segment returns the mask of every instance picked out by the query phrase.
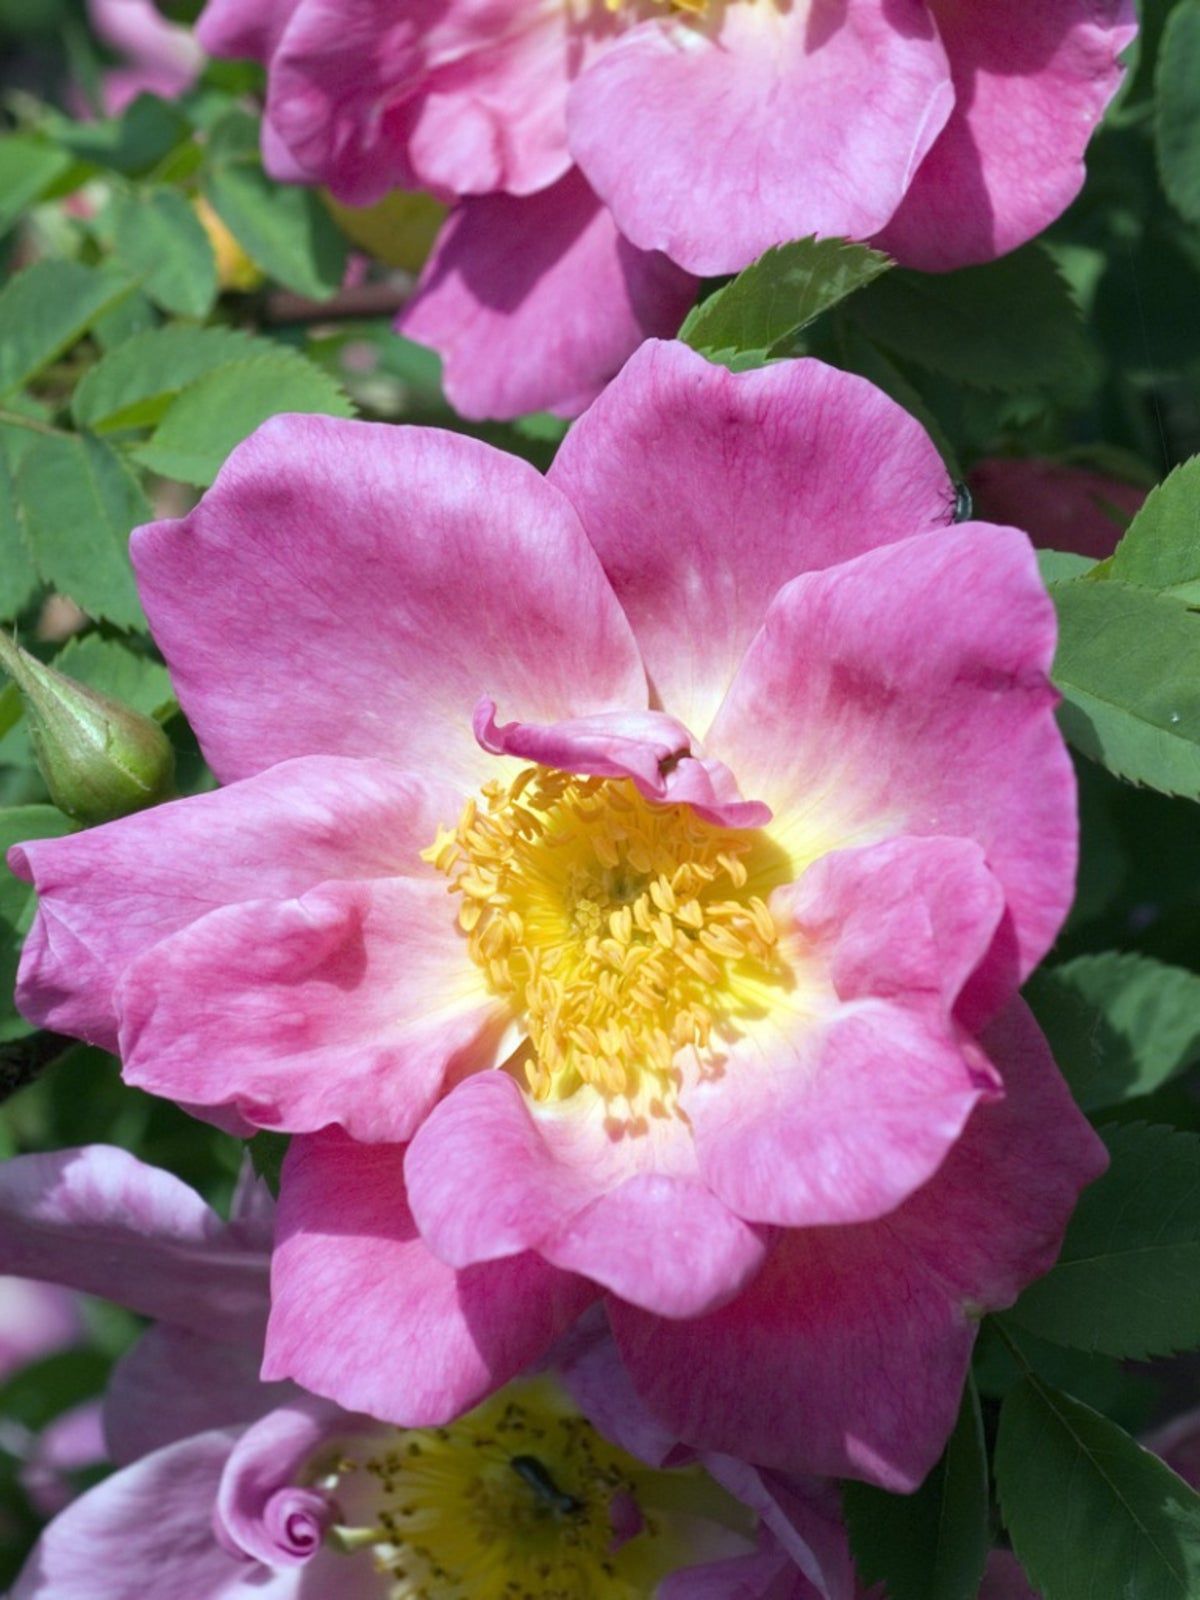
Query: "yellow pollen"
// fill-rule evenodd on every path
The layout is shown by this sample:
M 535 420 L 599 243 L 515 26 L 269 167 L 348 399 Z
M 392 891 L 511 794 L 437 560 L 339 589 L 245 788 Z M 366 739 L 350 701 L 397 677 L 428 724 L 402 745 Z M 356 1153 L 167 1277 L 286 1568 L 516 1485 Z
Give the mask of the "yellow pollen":
M 668 1108 L 675 1100 L 674 1054 L 687 1046 L 703 1052 L 733 1038 L 747 1019 L 763 1012 L 765 995 L 789 981 L 765 895 L 791 875 L 785 857 L 761 832 L 715 828 L 686 806 L 650 804 L 629 781 L 577 777 L 547 768 L 526 767 L 510 782 L 485 785 L 481 802 L 469 800 L 455 830 L 442 829 L 422 856 L 448 877 L 470 954 L 526 1031 L 528 1046 L 517 1054 L 529 1088 L 535 1098 L 563 1100 L 585 1084 L 608 1096 L 647 1095 Z
M 519 1380 L 446 1428 L 396 1432 L 388 1439 L 371 1441 L 374 1453 L 364 1459 L 348 1438 L 345 1455 L 315 1464 L 314 1476 L 342 1512 L 329 1540 L 354 1560 L 369 1548 L 384 1579 L 380 1592 L 390 1600 L 648 1600 L 668 1573 L 695 1560 L 697 1518 L 721 1528 L 727 1554 L 753 1548 L 754 1518 L 696 1466 L 666 1471 L 649 1468 L 596 1433 L 552 1378 Z

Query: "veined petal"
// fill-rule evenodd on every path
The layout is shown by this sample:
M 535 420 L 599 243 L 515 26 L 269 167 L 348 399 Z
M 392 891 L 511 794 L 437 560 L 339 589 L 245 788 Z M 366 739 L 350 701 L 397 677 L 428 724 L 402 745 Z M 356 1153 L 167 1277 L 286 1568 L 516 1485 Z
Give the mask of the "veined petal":
M 216 482 L 188 518 L 139 528 L 131 543 L 142 599 L 183 705 L 214 769 L 225 782 L 297 755 L 319 753 L 389 757 L 402 766 L 470 791 L 492 774 L 493 763 L 474 740 L 470 715 L 485 690 L 529 720 L 542 721 L 645 704 L 644 674 L 629 627 L 568 502 L 528 464 L 473 439 L 432 429 L 351 422 L 316 416 L 284 416 L 268 421 L 230 455 Z M 210 598 L 218 580 L 225 600 L 216 608 Z
M 939 35 L 922 0 L 839 0 L 796 0 L 790 4 L 733 4 L 720 8 L 718 27 L 679 18 L 650 20 L 622 37 L 579 77 L 567 102 L 570 151 L 626 236 L 643 249 L 659 249 L 688 270 L 706 276 L 739 271 L 769 246 L 809 234 L 868 237 L 891 217 L 953 106 L 949 69 Z
M 954 492 L 938 453 L 918 422 L 865 380 L 810 360 L 791 361 L 734 375 L 679 344 L 645 345 L 566 437 L 548 476 L 575 507 L 637 636 L 658 704 L 706 744 L 709 725 L 777 590 L 799 573 L 821 570 L 868 550 L 951 522 Z M 742 793 L 768 800 L 746 784 L 735 767 Z

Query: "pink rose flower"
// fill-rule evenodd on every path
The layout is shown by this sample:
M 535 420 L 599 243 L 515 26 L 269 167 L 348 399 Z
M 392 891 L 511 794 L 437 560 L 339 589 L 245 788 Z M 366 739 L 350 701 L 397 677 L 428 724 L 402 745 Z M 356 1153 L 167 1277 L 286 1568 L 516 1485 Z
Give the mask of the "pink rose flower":
M 149 1590 L 200 1600 L 393 1600 L 400 1594 L 436 1593 L 440 1600 L 506 1600 L 515 1581 L 524 1593 L 555 1592 L 605 1579 L 662 1600 L 853 1600 L 853 1574 L 833 1486 L 761 1472 L 727 1457 L 697 1458 L 655 1423 L 638 1400 L 601 1325 L 583 1326 L 558 1350 L 554 1367 L 523 1376 L 467 1418 L 434 1434 L 395 1430 L 283 1386 L 260 1383 L 247 1362 L 259 1353 L 244 1313 L 267 1314 L 261 1251 L 271 1212 L 257 1184 L 244 1188 L 231 1225 L 222 1224 L 185 1185 L 119 1151 L 96 1146 L 51 1157 L 19 1157 L 0 1168 L 0 1263 L 23 1259 L 40 1239 L 40 1269 L 57 1282 L 91 1288 L 104 1273 L 112 1296 L 138 1309 L 167 1313 L 119 1364 L 105 1408 L 109 1445 L 121 1469 L 61 1511 L 44 1533 L 11 1591 L 14 1600 L 139 1600 Z M 55 1443 L 58 1458 L 73 1448 L 65 1437 Z
M 324 184 L 348 204 L 369 204 L 396 186 L 461 197 L 401 327 L 443 354 L 448 395 L 464 416 L 509 415 L 543 405 L 573 415 L 596 393 L 643 337 L 674 332 L 695 288 L 694 277 L 738 271 L 771 245 L 812 233 L 873 240 L 911 266 L 937 271 L 994 258 L 1033 237 L 1065 210 L 1083 182 L 1083 150 L 1120 80 L 1118 57 L 1135 32 L 1132 0 L 968 0 L 819 0 L 785 5 L 769 0 L 687 0 L 663 5 L 461 0 L 209 0 L 199 34 L 214 54 L 253 54 L 270 69 L 265 154 L 278 177 Z
M 9 862 L 41 895 L 20 973 L 19 1004 L 34 1022 L 121 1050 L 128 1080 L 234 1125 L 295 1132 L 281 1194 L 265 1372 L 405 1427 L 444 1422 L 535 1361 L 601 1295 L 641 1397 L 686 1442 L 781 1469 L 916 1485 L 951 1429 L 978 1319 L 1051 1265 L 1077 1194 L 1105 1162 L 1015 990 L 1053 941 L 1071 899 L 1077 844 L 1073 773 L 1054 721 L 1054 614 L 1025 534 L 983 524 L 952 527 L 953 486 L 916 421 L 861 379 L 803 360 L 735 376 L 676 345 L 649 344 L 573 429 L 545 480 L 524 462 L 459 435 L 307 417 L 276 418 L 238 449 L 193 514 L 134 534 L 141 594 L 182 702 L 224 787 L 83 834 L 13 848 Z
M 1046 459 L 998 457 L 979 460 L 968 476 L 977 511 L 985 518 L 1004 522 L 1026 529 L 1038 547 L 1066 551 L 1099 560 L 1111 556 L 1128 523 L 1145 502 L 1147 489 L 1093 470 Z

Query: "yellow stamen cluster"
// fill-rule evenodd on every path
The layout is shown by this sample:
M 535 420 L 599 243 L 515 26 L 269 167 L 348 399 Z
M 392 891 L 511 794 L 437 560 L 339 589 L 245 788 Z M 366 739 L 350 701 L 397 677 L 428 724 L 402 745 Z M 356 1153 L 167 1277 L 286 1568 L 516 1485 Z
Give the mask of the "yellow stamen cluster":
M 673 1510 L 691 1519 L 681 1525 L 694 1535 L 695 1517 L 714 1518 L 749 1540 L 753 1522 L 696 1467 L 655 1472 L 603 1439 L 575 1409 L 552 1379 L 518 1381 L 449 1427 L 398 1433 L 367 1459 L 355 1459 L 353 1449 L 323 1470 L 333 1500 L 365 1521 L 335 1528 L 332 1541 L 349 1553 L 369 1547 L 387 1584 L 388 1600 L 646 1600 L 667 1572 L 688 1560 L 687 1537 L 681 1538 Z
M 455 829 L 442 831 L 425 856 L 450 878 L 450 890 L 462 897 L 458 921 L 493 993 L 509 1000 L 528 1037 L 523 1064 L 530 1091 L 539 1099 L 563 1099 L 585 1083 L 607 1096 L 633 1097 L 645 1089 L 648 1109 L 660 1113 L 673 1098 L 675 1054 L 688 1046 L 705 1053 L 744 1016 L 763 1010 L 763 988 L 780 982 L 776 929 L 763 895 L 780 880 L 767 840 L 757 832 L 716 828 L 700 819 L 690 807 L 647 803 L 630 781 L 576 777 L 543 767 L 525 767 L 511 783 L 488 783 L 480 803 L 469 801 Z

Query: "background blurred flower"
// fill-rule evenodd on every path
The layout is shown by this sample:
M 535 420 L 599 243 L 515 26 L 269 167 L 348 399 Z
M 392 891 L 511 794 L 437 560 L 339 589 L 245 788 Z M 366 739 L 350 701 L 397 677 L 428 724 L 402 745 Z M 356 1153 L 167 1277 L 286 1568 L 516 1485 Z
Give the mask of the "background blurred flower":
M 1063 211 L 1083 183 L 1083 149 L 1121 78 L 1116 57 L 1134 35 L 1132 0 L 1051 0 L 1032 11 L 1019 0 L 979 7 L 934 0 L 852 0 L 839 6 L 742 3 L 679 6 L 414 4 L 397 9 L 389 0 L 210 0 L 199 35 L 215 55 L 253 54 L 270 69 L 264 155 L 278 178 L 327 184 L 341 201 L 366 205 L 396 186 L 462 198 L 401 327 L 443 354 L 448 394 L 464 416 L 507 415 L 545 405 L 572 414 L 596 394 L 642 337 L 675 330 L 695 287 L 691 277 L 738 271 L 771 245 L 812 233 L 875 240 L 906 264 L 936 271 L 990 259 L 1031 238 Z M 510 375 L 518 350 L 528 373 L 518 387 Z
M 1146 488 L 1089 468 L 1041 458 L 993 457 L 979 461 L 971 470 L 968 480 L 978 514 L 988 520 L 1008 523 L 1025 529 L 1040 548 L 1067 551 L 1098 560 L 1111 555 L 1123 532 L 1146 498 Z

